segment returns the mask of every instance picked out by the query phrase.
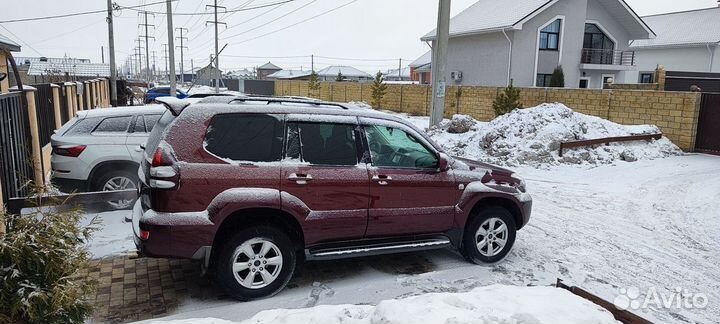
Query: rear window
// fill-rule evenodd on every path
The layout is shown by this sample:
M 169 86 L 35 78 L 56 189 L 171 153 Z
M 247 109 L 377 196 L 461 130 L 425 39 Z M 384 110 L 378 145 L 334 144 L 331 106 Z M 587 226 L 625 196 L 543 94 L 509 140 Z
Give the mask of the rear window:
M 127 132 L 130 123 L 132 119 L 132 116 L 122 116 L 120 117 L 112 117 L 106 118 L 100 122 L 100 124 L 93 130 L 93 134 L 102 133 L 122 133 Z
M 63 129 L 61 128 L 58 132 L 64 135 L 70 136 L 77 135 L 86 135 L 91 133 L 95 128 L 100 120 L 99 118 L 86 118 L 84 119 L 79 119 L 72 123 L 68 123 L 69 129 L 63 133 Z
M 272 162 L 281 161 L 283 137 L 283 124 L 280 118 L 270 115 L 232 114 L 216 115 L 213 119 L 206 135 L 205 144 L 207 151 L 221 158 L 236 161 L 261 162 Z

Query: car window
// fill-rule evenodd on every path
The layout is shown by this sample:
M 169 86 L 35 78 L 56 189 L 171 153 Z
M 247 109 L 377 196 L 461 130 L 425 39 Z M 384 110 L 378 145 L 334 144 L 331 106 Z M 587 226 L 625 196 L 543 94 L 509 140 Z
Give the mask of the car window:
M 438 167 L 438 159 L 436 155 L 422 144 L 412 135 L 400 129 L 386 126 L 366 126 L 365 128 L 373 166 L 397 168 L 412 168 L 433 169 Z
M 95 128 L 98 124 L 100 120 L 99 118 L 86 118 L 78 120 L 73 124 L 70 127 L 63 135 L 69 135 L 67 136 L 76 135 L 86 135 L 91 133 Z
M 132 116 L 122 116 L 120 117 L 112 117 L 106 118 L 100 122 L 98 126 L 93 130 L 93 134 L 100 133 L 122 133 L 127 132 Z
M 134 133 L 145 133 L 146 131 L 145 121 L 144 120 L 142 115 L 140 115 L 136 120 L 136 122 L 134 128 Z
M 144 116 L 145 126 L 146 130 L 148 133 L 152 131 L 155 125 L 161 117 L 161 115 L 146 115 Z
M 155 93 L 160 94 L 169 95 L 170 93 L 170 89 L 168 88 L 160 88 L 162 89 L 157 89 L 154 91 Z
M 283 136 L 283 123 L 278 117 L 270 115 L 227 114 L 225 115 L 217 115 L 213 119 L 206 135 L 205 144 L 207 151 L 221 158 L 236 161 L 259 162 L 272 162 L 281 160 Z
M 297 159 L 315 165 L 352 166 L 358 164 L 357 151 L 357 147 L 354 129 L 356 125 L 324 123 L 290 123 L 288 126 L 288 146 L 286 150 L 286 157 L 289 159 Z

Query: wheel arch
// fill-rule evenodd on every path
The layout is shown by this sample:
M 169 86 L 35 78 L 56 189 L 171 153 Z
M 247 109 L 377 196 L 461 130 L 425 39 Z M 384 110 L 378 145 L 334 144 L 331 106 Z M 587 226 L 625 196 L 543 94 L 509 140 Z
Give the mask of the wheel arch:
M 88 189 L 92 190 L 95 185 L 98 178 L 107 172 L 112 171 L 118 170 L 122 170 L 132 172 L 136 174 L 140 164 L 134 161 L 124 160 L 113 160 L 101 162 L 94 166 L 90 173 L 88 177 Z
M 512 200 L 508 198 L 500 197 L 488 197 L 479 200 L 475 203 L 469 214 L 463 227 L 467 226 L 471 219 L 477 215 L 484 210 L 491 207 L 501 207 L 509 211 L 513 217 L 513 219 L 515 222 L 515 226 L 518 231 L 521 228 L 523 223 L 522 212 L 519 206 Z
M 301 227 L 296 218 L 286 212 L 279 209 L 269 208 L 248 208 L 235 211 L 223 219 L 222 223 L 219 224 L 213 242 L 213 253 L 214 257 L 219 250 L 219 246 L 224 242 L 228 240 L 237 229 L 245 227 L 258 226 L 258 225 L 275 227 L 285 232 L 296 247 L 298 251 L 304 249 L 304 235 Z

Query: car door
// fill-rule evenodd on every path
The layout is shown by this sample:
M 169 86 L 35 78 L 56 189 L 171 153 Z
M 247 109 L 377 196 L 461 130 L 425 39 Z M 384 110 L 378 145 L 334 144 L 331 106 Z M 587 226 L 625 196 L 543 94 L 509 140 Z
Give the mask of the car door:
M 371 163 L 368 169 L 370 188 L 369 222 L 366 237 L 377 237 L 447 232 L 452 226 L 455 213 L 455 206 L 460 194 L 452 170 L 441 172 L 439 168 L 439 153 L 421 136 L 413 129 L 399 123 L 361 118 Z
M 133 161 L 139 162 L 142 160 L 144 152 L 143 146 L 145 145 L 150 132 L 161 116 L 158 114 L 149 115 L 142 114 L 138 114 L 133 125 L 130 128 L 126 141 L 126 146 Z
M 338 117 L 328 116 L 320 119 L 306 115 L 288 115 L 286 131 L 286 150 L 283 162 L 281 191 L 283 191 L 282 201 L 284 210 L 291 210 L 297 215 L 304 217 L 303 225 L 306 244 L 310 245 L 330 241 L 358 239 L 364 236 L 367 225 L 368 191 L 367 165 L 359 163 L 359 149 L 362 145 L 356 117 Z

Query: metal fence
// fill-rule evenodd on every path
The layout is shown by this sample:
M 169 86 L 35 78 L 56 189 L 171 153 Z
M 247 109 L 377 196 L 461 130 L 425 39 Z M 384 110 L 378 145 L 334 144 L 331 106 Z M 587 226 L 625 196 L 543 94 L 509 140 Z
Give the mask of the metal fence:
M 7 202 L 9 198 L 24 197 L 28 196 L 29 191 L 25 184 L 34 178 L 31 159 L 31 142 L 29 121 L 27 111 L 23 104 L 22 97 L 23 93 L 0 94 L 0 183 L 2 184 L 3 198 Z
M 33 86 L 37 89 L 36 96 L 36 104 L 38 123 L 40 146 L 42 147 L 50 143 L 50 139 L 56 127 L 55 122 L 55 117 L 51 84 L 42 84 Z

